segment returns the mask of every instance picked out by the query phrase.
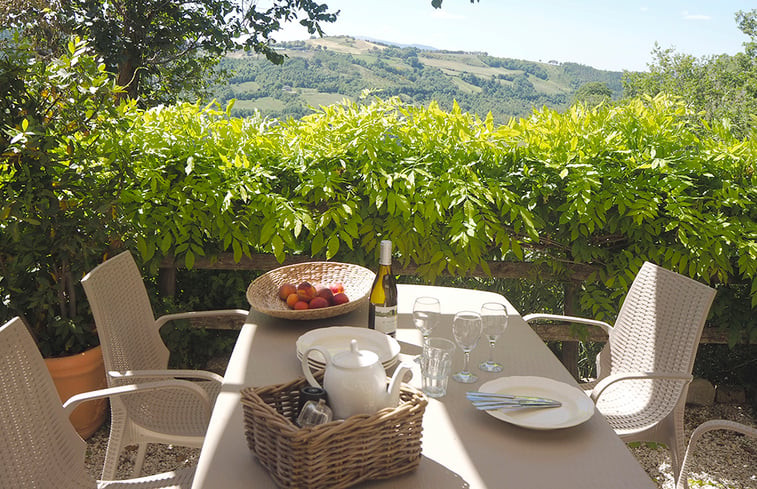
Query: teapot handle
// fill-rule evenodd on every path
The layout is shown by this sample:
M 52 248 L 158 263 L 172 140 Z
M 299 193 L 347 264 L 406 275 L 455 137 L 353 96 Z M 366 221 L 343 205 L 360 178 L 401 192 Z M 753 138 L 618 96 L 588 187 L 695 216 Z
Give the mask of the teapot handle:
M 302 369 L 305 377 L 311 387 L 322 387 L 316 380 L 313 375 L 308 362 L 309 355 L 311 351 L 316 350 L 320 352 L 323 356 L 327 367 L 331 362 L 330 354 L 323 348 L 318 346 L 314 346 L 307 349 L 304 353 L 301 360 Z

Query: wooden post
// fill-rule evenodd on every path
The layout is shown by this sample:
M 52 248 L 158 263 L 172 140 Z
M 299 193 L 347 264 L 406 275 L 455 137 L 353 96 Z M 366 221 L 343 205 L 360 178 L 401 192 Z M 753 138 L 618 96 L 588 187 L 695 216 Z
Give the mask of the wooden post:
M 176 292 L 176 268 L 173 266 L 161 266 L 159 269 L 159 273 L 158 280 L 160 293 L 162 297 L 174 297 Z
M 561 361 L 574 378 L 578 380 L 578 341 L 563 341 L 562 346 Z M 569 281 L 565 283 L 564 292 L 564 304 L 563 311 L 565 315 L 576 316 L 577 283 L 573 281 Z

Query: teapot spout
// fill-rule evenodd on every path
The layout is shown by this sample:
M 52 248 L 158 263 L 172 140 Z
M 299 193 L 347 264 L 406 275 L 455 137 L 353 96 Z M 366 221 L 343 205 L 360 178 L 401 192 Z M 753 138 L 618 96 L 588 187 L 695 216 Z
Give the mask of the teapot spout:
M 392 407 L 396 407 L 399 402 L 400 387 L 405 378 L 405 374 L 409 372 L 411 375 L 407 378 L 408 382 L 412 377 L 412 370 L 410 366 L 400 363 L 394 373 L 388 386 L 387 399 L 388 406 Z

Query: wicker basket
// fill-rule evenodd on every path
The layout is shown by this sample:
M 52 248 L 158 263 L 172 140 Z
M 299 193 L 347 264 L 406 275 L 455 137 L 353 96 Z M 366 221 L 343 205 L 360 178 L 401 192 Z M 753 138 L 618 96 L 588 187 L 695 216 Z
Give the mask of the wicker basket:
M 428 401 L 423 393 L 406 384 L 401 384 L 400 403 L 397 408 L 387 408 L 371 415 L 356 415 L 344 420 L 302 429 L 293 424 L 297 416 L 299 390 L 306 385 L 304 378 L 289 383 L 241 390 L 247 444 L 280 488 L 345 488 L 365 480 L 389 478 L 412 471 L 419 465 L 421 457 L 422 418 Z
M 254 280 L 249 286 L 246 293 L 248 301 L 253 309 L 274 317 L 304 320 L 328 318 L 348 313 L 356 309 L 366 302 L 375 276 L 374 272 L 359 265 L 334 262 L 309 262 L 286 266 L 270 271 Z M 337 282 L 341 282 L 350 301 L 344 304 L 317 309 L 297 310 L 289 309 L 285 302 L 278 297 L 278 288 L 285 283 L 291 283 L 296 284 L 307 281 L 313 284 L 322 284 L 327 285 Z

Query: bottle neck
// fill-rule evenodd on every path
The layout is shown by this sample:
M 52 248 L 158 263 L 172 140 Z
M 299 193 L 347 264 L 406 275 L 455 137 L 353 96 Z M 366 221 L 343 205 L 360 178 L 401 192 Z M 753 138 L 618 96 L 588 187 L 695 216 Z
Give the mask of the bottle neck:
M 380 246 L 380 250 L 379 265 L 384 266 L 391 266 L 391 259 L 392 245 L 391 241 L 387 240 L 382 240 Z

